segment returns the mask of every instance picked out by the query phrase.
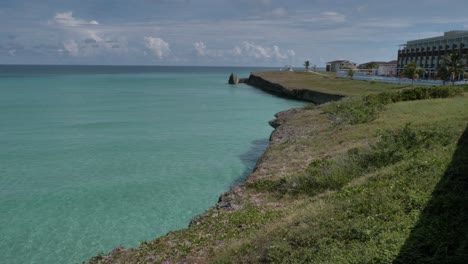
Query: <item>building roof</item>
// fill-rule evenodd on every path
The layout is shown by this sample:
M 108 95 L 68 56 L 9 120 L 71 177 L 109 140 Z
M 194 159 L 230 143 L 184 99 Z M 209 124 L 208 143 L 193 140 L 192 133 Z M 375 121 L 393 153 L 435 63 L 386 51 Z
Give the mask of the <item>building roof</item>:
M 454 30 L 445 32 L 444 31 L 444 35 L 430 38 L 426 38 L 413 40 L 407 41 L 407 43 L 405 44 L 401 44 L 404 46 L 409 44 L 423 42 L 430 41 L 434 41 L 446 39 L 456 38 L 462 36 L 468 36 L 468 30 Z
M 337 60 L 333 61 L 327 62 L 327 64 L 342 63 L 353 63 L 351 61 L 347 60 Z

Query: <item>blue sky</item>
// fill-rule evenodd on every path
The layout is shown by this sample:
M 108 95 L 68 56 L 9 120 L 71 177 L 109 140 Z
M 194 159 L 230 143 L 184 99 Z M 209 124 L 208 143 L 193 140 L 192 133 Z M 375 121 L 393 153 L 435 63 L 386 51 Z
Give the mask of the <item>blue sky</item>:
M 282 66 L 286 64 L 300 65 L 307 59 L 318 66 L 323 66 L 327 60 L 347 59 L 360 63 L 373 60 L 386 61 L 396 59 L 398 45 L 410 40 L 441 35 L 446 30 L 468 30 L 468 5 L 465 0 L 386 1 L 378 0 L 368 1 L 298 0 L 93 0 L 0 0 L 0 64 L 112 64 L 143 65 L 197 65 Z

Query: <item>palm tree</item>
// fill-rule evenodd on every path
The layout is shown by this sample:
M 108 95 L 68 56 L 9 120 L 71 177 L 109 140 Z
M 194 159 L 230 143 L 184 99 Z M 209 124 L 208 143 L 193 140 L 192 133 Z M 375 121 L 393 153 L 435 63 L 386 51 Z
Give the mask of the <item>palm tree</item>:
M 412 81 L 412 86 L 415 78 L 417 78 L 424 73 L 424 71 L 416 62 L 412 62 L 404 66 L 403 71 L 403 73 L 406 77 L 411 79 Z
M 437 75 L 443 82 L 443 84 L 444 86 L 448 78 L 450 78 L 451 75 L 447 67 L 442 65 L 441 64 L 437 70 Z
M 308 60 L 304 62 L 304 66 L 305 66 L 307 73 L 309 71 L 310 63 L 310 61 Z
M 455 52 L 447 54 L 441 61 L 440 63 L 440 67 L 445 69 L 450 75 L 452 83 L 452 85 L 454 84 L 456 76 L 461 73 L 464 73 L 465 64 L 463 63 L 462 56 L 458 51 L 455 51 Z

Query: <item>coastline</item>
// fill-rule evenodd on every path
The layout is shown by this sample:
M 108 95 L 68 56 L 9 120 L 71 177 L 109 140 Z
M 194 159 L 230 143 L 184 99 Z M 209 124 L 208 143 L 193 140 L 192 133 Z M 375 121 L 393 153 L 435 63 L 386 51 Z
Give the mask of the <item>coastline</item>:
M 460 118 L 460 108 L 466 108 L 467 101 L 464 97 L 451 98 L 450 93 L 459 94 L 459 89 L 447 87 L 442 89 L 435 89 L 432 101 L 422 98 L 390 103 L 375 119 L 361 123 L 351 123 L 328 111 L 334 104 L 322 106 L 291 109 L 277 113 L 269 123 L 274 129 L 270 136 L 269 145 L 245 180 L 220 196 L 218 203 L 199 216 L 193 218 L 187 228 L 169 233 L 151 241 L 142 242 L 139 247 L 129 249 L 117 248 L 108 254 L 94 257 L 87 263 L 233 263 L 282 262 L 286 260 L 303 263 L 306 258 L 310 262 L 312 254 L 324 263 L 334 262 L 342 263 L 351 256 L 363 263 L 381 256 L 390 259 L 395 259 L 406 253 L 398 250 L 403 242 L 414 241 L 409 232 L 415 225 L 414 214 L 407 214 L 406 208 L 414 204 L 411 199 L 402 201 L 399 197 L 409 195 L 414 191 L 424 193 L 424 198 L 415 212 L 422 213 L 436 185 L 445 176 L 444 171 L 449 165 L 457 139 L 466 127 L 467 112 Z M 393 161 L 385 159 L 391 165 L 360 172 L 369 166 L 366 160 L 362 168 L 358 168 L 360 160 L 352 157 L 365 158 L 374 151 L 379 154 L 380 149 L 376 147 L 381 131 L 420 133 L 425 134 L 427 129 L 432 131 L 436 127 L 436 137 L 439 132 L 452 139 L 449 149 L 436 141 L 429 154 L 439 158 L 438 162 L 432 163 L 431 181 L 422 186 L 414 177 L 427 177 L 425 170 L 412 174 L 399 173 L 400 167 L 410 171 L 416 161 L 427 165 L 427 154 L 414 156 L 418 160 L 406 159 Z M 421 90 L 348 80 L 323 80 L 316 77 L 309 89 L 323 85 L 317 89 L 329 88 L 336 91 L 343 85 L 355 90 L 343 96 L 354 96 L 357 87 L 361 87 L 361 97 L 337 103 L 345 108 L 350 103 L 393 94 L 408 96 Z M 364 238 L 352 236 L 357 232 L 368 230 L 369 203 L 389 216 L 372 220 L 380 231 L 367 233 Z M 411 180 L 411 188 L 386 188 L 389 183 L 394 184 Z M 382 239 L 381 234 L 390 237 L 382 246 L 385 253 L 381 253 L 380 246 L 374 249 L 377 240 Z M 342 243 L 353 243 L 353 252 L 342 248 Z M 278 85 L 276 90 L 268 89 L 270 93 L 276 94 L 287 87 Z M 427 146 L 416 142 L 415 147 L 425 153 Z M 284 76 L 284 72 L 267 81 L 278 84 L 278 78 Z M 303 73 L 288 73 L 288 78 L 307 75 Z M 454 159 L 452 166 L 456 167 L 466 163 Z M 371 251 L 362 254 L 362 247 L 372 247 Z M 452 132 L 445 135 L 446 126 L 453 126 Z M 283 83 L 297 83 L 297 79 L 283 80 Z M 463 223 L 463 216 L 453 215 Z M 308 250 L 312 252 L 307 255 L 300 253 Z M 369 200 L 368 193 L 377 198 Z M 409 123 L 417 124 L 408 128 Z M 459 149 L 464 150 L 460 142 Z M 319 250 L 312 245 L 319 245 Z M 332 247 L 334 251 L 325 250 Z
M 290 141 L 294 141 L 301 138 L 310 136 L 310 131 L 304 128 L 309 127 L 315 134 L 324 129 L 322 125 L 328 126 L 328 122 L 320 122 L 318 119 L 323 119 L 319 112 L 302 108 L 293 108 L 273 114 L 276 117 L 268 122 L 270 126 L 274 128 L 269 137 L 269 141 L 268 146 L 257 161 L 253 170 L 242 182 L 234 186 L 219 197 L 218 202 L 203 213 L 191 219 L 186 229 L 195 228 L 206 225 L 206 220 L 210 221 L 218 216 L 221 212 L 225 212 L 229 214 L 239 211 L 250 205 L 259 206 L 265 206 L 267 202 L 261 196 L 249 194 L 246 186 L 260 180 L 285 176 L 294 172 L 298 172 L 306 168 L 312 158 L 304 160 L 285 159 L 281 162 L 276 161 L 272 162 L 268 154 L 271 147 Z M 328 94 L 305 89 L 299 89 L 291 88 L 275 83 L 271 82 L 260 76 L 260 72 L 252 72 L 247 80 L 245 84 L 268 93 L 281 97 L 318 104 L 339 100 L 345 97 L 344 95 L 334 94 Z M 122 247 L 118 247 L 111 252 L 106 256 L 100 255 L 91 259 L 87 263 L 112 263 L 113 256 L 117 255 L 121 255 L 126 252 L 137 252 L 141 247 L 126 249 Z M 305 116 L 312 118 L 317 118 L 317 124 L 312 124 L 301 129 L 297 129 L 297 127 L 287 125 L 289 122 Z M 183 260 L 175 263 L 194 263 L 204 262 L 203 257 L 187 256 Z M 159 238 L 168 237 L 169 239 L 164 243 L 177 244 L 172 236 L 173 233 L 184 231 L 184 229 L 171 231 Z M 149 242 L 142 242 L 142 245 L 147 245 Z M 278 171 L 280 174 L 276 175 Z
M 263 175 L 267 171 L 266 156 L 268 149 L 274 145 L 279 144 L 304 136 L 305 132 L 302 130 L 293 129 L 284 125 L 294 118 L 308 113 L 308 110 L 301 108 L 293 108 L 287 110 L 281 111 L 274 114 L 275 118 L 268 122 L 270 126 L 274 128 L 269 137 L 268 147 L 258 159 L 252 172 L 247 176 L 243 182 L 234 186 L 228 191 L 220 196 L 218 201 L 213 207 L 219 209 L 229 211 L 233 211 L 241 209 L 243 204 L 247 198 L 245 185 L 250 184 L 260 179 L 265 179 L 273 175 Z M 274 83 L 261 76 L 261 72 L 252 72 L 247 79 L 246 84 L 253 87 L 276 96 L 302 101 L 310 102 L 316 104 L 322 104 L 334 101 L 340 100 L 346 96 L 337 94 L 328 94 L 306 89 L 296 88 L 289 88 L 278 83 Z M 200 223 L 200 218 L 205 217 L 206 212 L 193 218 L 190 222 L 189 227 Z M 302 169 L 306 167 L 296 164 L 298 169 Z

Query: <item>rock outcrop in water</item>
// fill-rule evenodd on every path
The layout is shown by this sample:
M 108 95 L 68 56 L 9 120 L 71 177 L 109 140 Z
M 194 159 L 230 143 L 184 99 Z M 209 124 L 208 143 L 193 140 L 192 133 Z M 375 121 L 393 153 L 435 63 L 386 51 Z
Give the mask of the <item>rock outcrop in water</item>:
M 234 85 L 239 83 L 239 79 L 237 75 L 235 73 L 231 73 L 231 74 L 228 81 L 229 84 L 233 84 Z
M 249 78 L 238 78 L 238 77 L 235 73 L 231 73 L 230 77 L 229 78 L 228 83 L 231 84 L 235 85 L 241 83 L 247 83 Z

